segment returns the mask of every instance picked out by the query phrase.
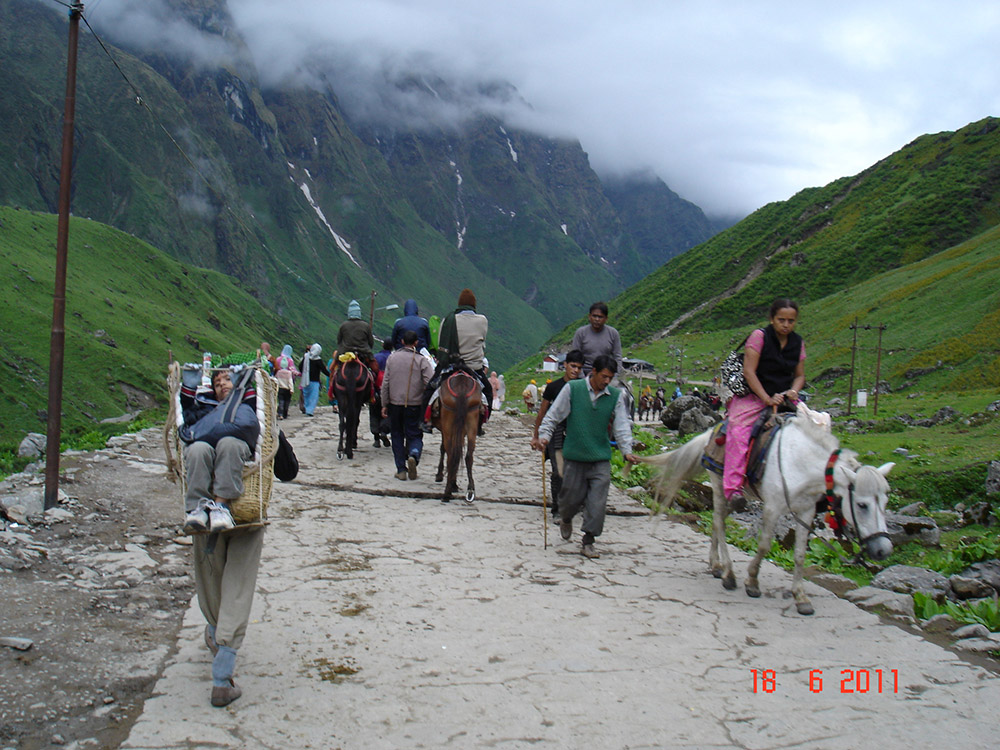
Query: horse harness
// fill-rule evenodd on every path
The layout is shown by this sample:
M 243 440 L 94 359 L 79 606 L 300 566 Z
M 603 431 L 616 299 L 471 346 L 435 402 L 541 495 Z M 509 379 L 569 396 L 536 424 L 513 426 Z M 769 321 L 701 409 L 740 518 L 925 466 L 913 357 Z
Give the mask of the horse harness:
M 851 542 L 849 531 L 850 527 L 843 514 L 843 497 L 834 492 L 834 470 L 842 449 L 837 448 L 830 455 L 824 469 L 824 480 L 825 490 L 816 506 L 816 513 L 826 513 L 825 521 L 840 542 Z M 799 518 L 791 508 L 787 484 L 781 466 L 781 425 L 779 425 L 777 453 L 778 467 L 782 480 L 782 490 L 789 512 L 798 524 L 807 530 L 809 535 L 814 534 L 814 529 Z M 862 538 L 855 527 L 854 529 L 859 551 L 850 562 L 868 567 L 863 558 L 865 554 L 865 545 L 874 538 L 889 538 L 888 532 L 876 532 Z M 852 518 L 857 519 L 855 504 L 855 486 L 852 481 L 848 486 L 848 500 L 851 511 Z M 817 537 L 840 557 L 845 559 L 839 550 L 822 537 Z
M 358 359 L 355 358 L 342 363 L 337 370 L 337 377 L 335 380 L 338 386 L 346 386 L 346 382 L 343 378 L 343 370 L 352 362 L 356 362 L 361 369 L 359 376 L 356 380 L 355 391 L 360 393 L 367 388 L 372 382 L 372 374 L 370 369 Z

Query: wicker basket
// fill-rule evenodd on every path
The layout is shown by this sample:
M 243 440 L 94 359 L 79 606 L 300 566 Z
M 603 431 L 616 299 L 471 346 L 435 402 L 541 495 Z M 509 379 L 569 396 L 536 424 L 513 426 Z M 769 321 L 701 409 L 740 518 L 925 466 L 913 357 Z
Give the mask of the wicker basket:
M 274 481 L 273 463 L 278 444 L 277 409 L 277 381 L 259 366 L 254 366 L 254 374 L 257 397 L 257 414 L 260 425 L 260 434 L 254 452 L 253 462 L 246 465 L 244 472 L 244 492 L 239 498 L 231 503 L 231 510 L 237 525 L 265 522 Z M 183 423 L 183 418 L 180 403 L 181 368 L 178 362 L 172 362 L 169 367 L 167 380 L 170 397 L 170 410 L 164 430 L 164 441 L 167 458 L 168 478 L 180 484 L 182 501 L 186 492 L 186 473 L 184 465 L 183 448 L 178 432 Z

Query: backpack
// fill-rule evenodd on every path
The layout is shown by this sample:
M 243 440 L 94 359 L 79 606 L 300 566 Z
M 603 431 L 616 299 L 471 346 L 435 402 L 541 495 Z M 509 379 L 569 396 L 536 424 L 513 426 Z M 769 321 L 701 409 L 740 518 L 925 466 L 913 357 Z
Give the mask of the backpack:
M 744 351 L 748 336 L 739 347 L 731 352 L 720 365 L 720 384 L 731 392 L 733 396 L 745 396 L 751 392 L 743 373 Z

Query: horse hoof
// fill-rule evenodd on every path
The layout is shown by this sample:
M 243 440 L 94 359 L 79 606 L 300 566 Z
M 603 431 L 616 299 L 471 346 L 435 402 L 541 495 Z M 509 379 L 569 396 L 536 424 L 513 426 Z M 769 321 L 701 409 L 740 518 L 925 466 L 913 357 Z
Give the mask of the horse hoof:
M 797 602 L 796 607 L 798 614 L 807 616 L 814 614 L 814 608 L 810 602 Z
M 711 572 L 713 576 L 718 579 L 722 578 L 723 574 L 723 569 L 720 567 L 716 568 L 712 568 Z
M 730 573 L 722 578 L 722 584 L 725 590 L 734 590 L 736 587 L 736 580 L 734 574 Z
M 468 504 L 472 504 L 475 499 L 475 492 L 470 490 L 466 493 L 465 502 Z
M 344 455 L 342 452 L 338 451 L 337 454 L 337 460 L 343 460 L 344 456 Z
M 443 497 L 441 501 L 443 503 L 449 503 L 450 501 L 450 497 Z
M 758 598 L 762 595 L 758 586 L 752 586 L 748 583 L 745 587 L 746 594 L 753 598 Z

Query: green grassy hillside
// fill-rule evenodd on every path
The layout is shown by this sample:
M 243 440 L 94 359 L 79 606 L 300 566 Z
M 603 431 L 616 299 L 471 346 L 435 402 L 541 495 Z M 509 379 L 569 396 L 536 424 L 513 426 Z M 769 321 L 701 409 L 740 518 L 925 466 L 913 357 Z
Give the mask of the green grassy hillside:
M 888 270 L 913 263 L 977 235 L 1000 222 L 1000 119 L 988 118 L 954 132 L 924 136 L 855 177 L 845 177 L 821 188 L 806 189 L 786 201 L 767 205 L 734 226 L 680 256 L 612 300 L 610 323 L 619 328 L 625 341 L 637 341 L 665 328 L 681 315 L 700 307 L 678 330 L 718 330 L 751 323 L 758 318 L 761 307 L 777 296 L 794 296 L 802 302 L 816 301 Z M 565 331 L 556 340 L 569 339 Z
M 89 220 L 72 219 L 69 232 L 63 422 L 64 435 L 89 429 L 96 421 L 134 411 L 154 401 L 162 405 L 166 399 L 165 376 L 169 353 L 182 362 L 199 361 L 203 350 L 222 353 L 252 351 L 265 339 L 277 347 L 290 342 L 299 356 L 311 335 L 266 309 L 223 274 L 184 265 L 134 237 Z M 56 230 L 57 218 L 51 215 L 0 207 L 0 262 L 6 270 L 0 278 L 0 328 L 3 332 L 0 380 L 0 442 L 17 442 L 28 431 L 45 432 Z

